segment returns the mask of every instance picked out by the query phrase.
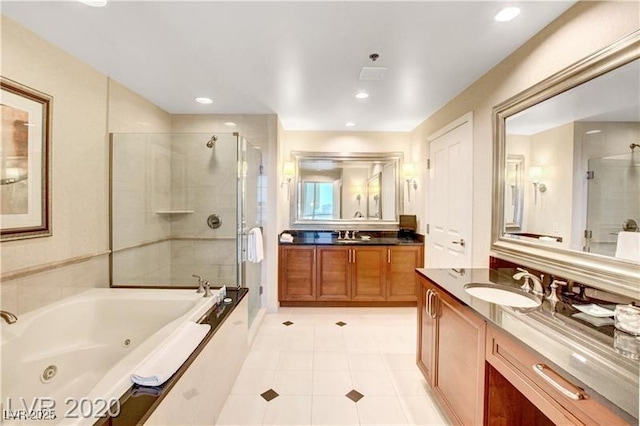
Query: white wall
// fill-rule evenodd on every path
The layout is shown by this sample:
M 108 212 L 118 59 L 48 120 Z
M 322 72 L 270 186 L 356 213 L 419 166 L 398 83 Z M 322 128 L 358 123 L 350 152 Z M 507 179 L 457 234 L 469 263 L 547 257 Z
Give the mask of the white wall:
M 525 167 L 526 182 L 529 189 L 526 193 L 524 205 L 527 211 L 528 225 L 525 232 L 562 237 L 562 242 L 551 244 L 556 247 L 569 248 L 571 232 L 573 178 L 573 122 L 529 136 L 530 138 L 530 152 L 527 157 L 528 163 Z M 528 178 L 529 169 L 533 166 L 542 166 L 542 175 L 541 182 L 547 187 L 545 192 L 537 191 L 537 203 L 535 203 L 536 197 L 536 191 Z
M 474 142 L 473 159 L 474 181 L 473 208 L 473 266 L 486 267 L 489 261 L 491 236 L 492 188 L 492 107 L 498 104 L 547 77 L 638 29 L 640 12 L 640 2 L 579 2 L 519 48 L 512 54 L 418 126 L 411 134 L 413 158 L 420 158 L 420 185 L 424 188 L 426 181 L 425 165 L 428 152 L 427 137 L 446 125 L 470 111 L 474 111 L 474 123 L 473 136 Z M 424 217 L 426 213 L 426 196 L 419 189 L 417 204 L 420 216 Z M 424 232 L 424 221 L 420 221 L 419 229 Z

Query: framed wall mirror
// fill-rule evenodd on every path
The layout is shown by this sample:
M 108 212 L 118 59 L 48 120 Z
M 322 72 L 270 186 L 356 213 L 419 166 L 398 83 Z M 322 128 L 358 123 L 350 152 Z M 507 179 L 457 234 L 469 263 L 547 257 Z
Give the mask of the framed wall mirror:
M 342 226 L 383 229 L 397 227 L 399 214 L 402 214 L 402 190 L 399 173 L 403 158 L 402 152 L 375 153 L 291 152 L 296 168 L 295 184 L 291 199 L 291 223 L 293 227 L 306 228 L 312 225 L 316 229 L 331 229 Z
M 548 271 L 570 279 L 588 282 L 603 289 L 637 298 L 640 291 L 640 234 L 636 224 L 640 222 L 640 30 L 624 39 L 565 69 L 494 108 L 494 191 L 492 252 L 499 257 Z

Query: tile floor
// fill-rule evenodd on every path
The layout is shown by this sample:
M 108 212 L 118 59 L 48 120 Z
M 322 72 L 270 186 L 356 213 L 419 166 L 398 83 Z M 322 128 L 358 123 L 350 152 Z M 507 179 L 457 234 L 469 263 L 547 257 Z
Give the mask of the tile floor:
M 257 333 L 252 347 L 218 420 L 219 425 L 445 425 L 443 418 L 430 396 L 426 383 L 415 364 L 416 336 L 416 308 L 281 308 L 278 313 L 266 315 Z

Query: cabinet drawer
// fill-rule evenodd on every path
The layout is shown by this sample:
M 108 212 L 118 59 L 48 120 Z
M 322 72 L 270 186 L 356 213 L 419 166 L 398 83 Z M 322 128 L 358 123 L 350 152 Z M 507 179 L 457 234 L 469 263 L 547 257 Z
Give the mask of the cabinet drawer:
M 525 348 L 513 338 L 493 327 L 488 327 L 487 332 L 486 360 L 494 368 L 543 413 L 556 424 L 615 425 L 627 424 L 624 420 L 617 416 L 587 392 L 574 384 L 569 379 L 564 377 L 542 357 L 533 351 Z

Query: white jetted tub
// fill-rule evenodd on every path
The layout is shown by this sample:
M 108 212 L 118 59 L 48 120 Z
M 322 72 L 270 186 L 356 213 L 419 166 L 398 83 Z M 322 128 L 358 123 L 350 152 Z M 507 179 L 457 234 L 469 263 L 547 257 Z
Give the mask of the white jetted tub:
M 94 289 L 18 317 L 18 321 L 12 325 L 1 324 L 1 363 L 2 417 L 4 424 L 93 424 L 97 419 L 93 417 L 110 402 L 117 400 L 131 385 L 130 375 L 136 367 L 172 336 L 181 325 L 188 321 L 196 321 L 211 308 L 219 290 L 212 290 L 214 297 L 204 298 L 193 290 L 115 289 Z M 25 411 L 33 411 L 27 414 L 32 421 L 25 421 Z M 50 419 L 53 411 L 56 418 Z

